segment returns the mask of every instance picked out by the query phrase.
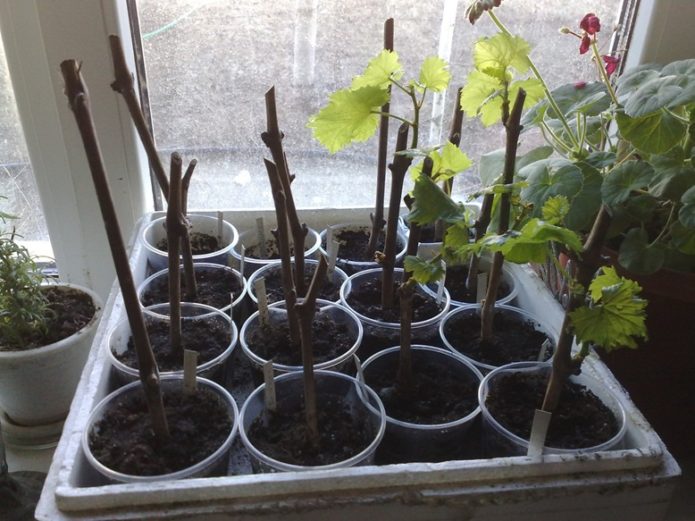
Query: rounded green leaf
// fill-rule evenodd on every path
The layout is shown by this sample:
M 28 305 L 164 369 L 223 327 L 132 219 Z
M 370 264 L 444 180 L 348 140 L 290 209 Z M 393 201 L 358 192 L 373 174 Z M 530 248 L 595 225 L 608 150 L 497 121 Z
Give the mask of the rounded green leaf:
M 609 206 L 615 206 L 627 201 L 635 190 L 640 190 L 648 186 L 652 179 L 653 175 L 653 169 L 650 164 L 643 161 L 634 160 L 626 162 L 612 170 L 606 178 L 601 189 L 602 198 L 604 203 Z
M 695 76 L 678 75 L 655 78 L 649 81 L 636 90 L 626 101 L 624 107 L 625 112 L 629 117 L 639 118 L 653 113 L 663 108 L 672 109 L 695 102 Z
M 521 169 L 518 174 L 527 180 L 528 186 L 521 191 L 521 197 L 534 205 L 536 215 L 540 215 L 540 210 L 549 198 L 558 195 L 564 195 L 571 201 L 576 194 L 581 190 L 583 182 L 583 176 L 579 167 L 568 160 L 561 158 L 550 158 L 533 163 Z
M 665 258 L 664 251 L 658 245 L 650 246 L 648 240 L 648 236 L 645 230 L 635 228 L 628 231 L 620 246 L 618 258 L 619 264 L 628 270 L 638 274 L 650 274 L 659 270 L 663 265 Z
M 638 118 L 634 118 L 622 113 L 617 113 L 616 118 L 621 136 L 632 144 L 640 151 L 656 154 L 664 154 L 681 142 L 687 131 L 687 126 L 672 114 L 666 111 L 660 111 L 653 114 Z
M 691 228 L 695 228 L 695 186 L 693 186 L 683 194 L 681 200 L 682 206 L 679 212 L 679 221 L 685 226 Z

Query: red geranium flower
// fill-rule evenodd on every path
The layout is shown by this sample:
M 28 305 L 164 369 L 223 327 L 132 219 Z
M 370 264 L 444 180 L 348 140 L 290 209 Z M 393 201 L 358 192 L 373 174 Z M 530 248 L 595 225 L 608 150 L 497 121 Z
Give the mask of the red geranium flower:
M 589 35 L 594 35 L 600 31 L 600 19 L 593 13 L 588 13 L 583 18 L 580 23 L 580 28 L 585 31 Z
M 588 35 L 584 35 L 581 41 L 579 50 L 580 54 L 584 54 L 588 51 L 590 47 L 591 41 L 590 37 Z
M 615 72 L 620 62 L 620 57 L 615 57 L 608 55 L 603 55 L 602 58 L 605 64 L 605 69 L 608 76 L 609 76 Z

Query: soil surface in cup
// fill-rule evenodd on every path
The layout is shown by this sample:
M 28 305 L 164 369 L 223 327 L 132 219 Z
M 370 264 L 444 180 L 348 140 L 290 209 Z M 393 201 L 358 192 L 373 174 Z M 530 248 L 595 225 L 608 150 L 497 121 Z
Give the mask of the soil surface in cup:
M 184 273 L 181 269 L 181 289 L 183 301 L 204 304 L 218 309 L 222 309 L 230 304 L 231 300 L 230 293 L 234 294 L 236 298 L 243 290 L 238 278 L 234 273 L 224 269 L 206 268 L 196 267 L 194 271 L 196 280 L 196 297 L 187 295 Z M 142 301 L 145 306 L 169 302 L 168 287 L 169 280 L 168 271 L 166 276 L 161 276 L 151 282 L 142 294 Z
M 301 345 L 291 343 L 288 322 L 274 322 L 267 326 L 256 327 L 248 334 L 247 341 L 252 352 L 266 360 L 271 360 L 275 363 L 286 365 L 302 366 Z M 336 358 L 350 349 L 356 340 L 356 333 L 352 332 L 345 324 L 336 323 L 330 316 L 319 315 L 314 318 L 312 325 L 314 364 L 325 362 Z
M 466 285 L 466 281 L 468 276 L 468 266 L 462 265 L 453 266 L 447 266 L 445 281 L 445 287 L 449 292 L 452 300 L 460 302 L 473 303 L 477 303 L 477 291 L 473 292 L 468 289 Z M 499 299 L 506 297 L 510 292 L 510 286 L 502 279 L 498 288 L 497 297 Z
M 162 394 L 171 438 L 163 442 L 154 438 L 149 412 L 142 392 L 133 392 L 115 402 L 95 425 L 89 435 L 89 446 L 96 459 L 108 468 L 127 475 L 150 476 L 172 473 L 191 466 L 203 460 L 219 448 L 230 433 L 232 422 L 227 406 L 217 394 L 207 389 L 199 388 L 195 393 L 187 394 L 180 389 L 171 389 Z
M 87 325 L 92 319 L 96 311 L 91 297 L 79 289 L 48 285 L 41 288 L 41 292 L 47 301 L 44 316 L 45 328 L 36 328 L 30 337 L 22 338 L 23 346 L 17 345 L 8 339 L 0 338 L 0 351 L 12 351 L 32 349 L 48 345 L 64 339 L 74 334 Z
M 357 313 L 375 320 L 396 323 L 400 323 L 400 300 L 398 288 L 399 284 L 394 282 L 394 306 L 389 309 L 383 309 L 381 303 L 381 280 L 372 279 L 356 284 L 353 280 L 351 289 L 346 300 Z M 413 323 L 427 320 L 437 315 L 442 309 L 433 297 L 416 291 L 413 295 Z
M 390 357 L 394 363 L 389 366 L 374 368 L 368 367 L 365 373 L 366 382 L 381 398 L 388 416 L 401 421 L 418 424 L 429 425 L 452 422 L 468 415 L 478 406 L 477 393 L 479 382 L 466 367 L 453 361 L 447 362 L 432 359 L 434 355 L 413 350 L 413 373 L 412 384 L 409 389 L 397 385 L 398 356 Z
M 258 244 L 255 244 L 245 248 L 245 256 L 249 258 L 259 259 L 278 260 L 282 257 L 280 257 L 279 248 L 277 242 L 274 238 L 265 239 L 265 247 L 263 257 L 261 254 Z M 305 239 L 305 250 L 314 244 L 308 244 L 308 240 L 312 238 L 309 234 Z M 291 242 L 290 247 L 290 256 L 294 256 L 294 246 Z
M 611 410 L 602 403 L 600 399 L 584 386 L 569 381 L 563 388 L 558 409 L 553 413 L 548 432 L 545 445 L 552 448 L 575 449 L 592 447 L 603 443 L 614 437 L 619 431 L 618 422 Z M 491 381 L 488 397 L 485 403 L 493 417 L 507 429 L 522 438 L 529 440 L 535 409 L 541 408 L 549 376 L 517 372 L 501 375 Z
M 444 333 L 447 340 L 456 350 L 474 360 L 483 363 L 494 366 L 500 366 L 508 363 L 522 361 L 537 361 L 543 344 L 548 338 L 545 334 L 535 329 L 531 321 L 511 317 L 499 310 L 494 314 L 493 327 L 493 336 L 491 341 L 482 343 L 480 332 L 480 314 L 470 315 L 458 313 L 446 321 L 444 328 Z M 553 349 L 548 347 L 544 354 L 543 360 L 549 359 L 552 355 Z
M 373 440 L 375 435 L 368 413 L 356 413 L 343 397 L 334 394 L 320 393 L 317 398 L 319 440 L 315 444 L 307 427 L 302 399 L 293 399 L 294 404 L 290 405 L 280 398 L 276 412 L 264 410 L 262 416 L 256 418 L 249 428 L 248 435 L 250 441 L 260 452 L 278 461 L 289 464 L 305 466 L 313 466 L 328 465 L 349 459 L 366 449 Z
M 278 266 L 277 268 L 267 271 L 264 277 L 265 281 L 268 304 L 280 301 L 285 300 L 285 297 L 282 285 L 282 269 Z M 332 277 L 327 277 L 319 293 L 318 298 L 334 302 L 339 301 L 339 295 L 340 285 L 333 282 L 339 279 Z M 316 266 L 310 265 L 305 264 L 304 271 L 304 276 L 305 288 L 309 288 Z
M 197 351 L 199 356 L 197 362 L 199 366 L 215 358 L 227 349 L 231 341 L 231 335 L 229 323 L 220 317 L 210 316 L 205 318 L 187 319 L 182 320 L 182 345 L 185 349 Z M 160 371 L 179 371 L 183 369 L 183 356 L 172 352 L 169 339 L 169 321 L 146 316 L 146 325 L 151 345 Z M 114 353 L 117 359 L 127 366 L 137 369 L 138 363 L 132 336 L 128 341 L 127 348 L 123 353 Z
M 370 235 L 369 231 L 365 230 L 342 230 L 334 233 L 333 238 L 338 241 L 339 245 L 338 254 L 339 259 L 361 262 L 374 262 L 373 256 L 367 256 L 367 248 L 369 243 Z M 383 251 L 384 247 L 384 233 L 382 232 L 377 240 L 376 251 Z M 322 246 L 325 250 L 327 245 L 324 239 Z
M 199 232 L 191 232 L 190 237 L 191 247 L 193 255 L 203 255 L 212 253 L 221 249 L 217 238 L 211 235 Z M 168 245 L 167 238 L 162 238 L 156 245 L 157 249 L 167 252 L 168 250 Z

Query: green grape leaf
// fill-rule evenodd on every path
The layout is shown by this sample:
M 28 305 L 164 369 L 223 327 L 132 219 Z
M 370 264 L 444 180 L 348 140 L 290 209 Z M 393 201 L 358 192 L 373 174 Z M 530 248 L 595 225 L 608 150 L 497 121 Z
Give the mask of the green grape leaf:
M 637 274 L 650 274 L 659 270 L 663 265 L 665 257 L 664 251 L 658 244 L 653 246 L 649 244 L 647 232 L 638 228 L 633 228 L 627 232 L 620 246 L 619 251 L 618 260 L 621 266 Z
M 679 221 L 685 226 L 689 228 L 695 228 L 695 186 L 693 186 L 684 193 L 681 199 L 682 206 L 679 211 Z
M 544 220 L 552 224 L 557 224 L 561 222 L 569 212 L 570 208 L 570 203 L 566 196 L 560 195 L 548 198 L 542 208 L 542 216 Z
M 448 247 L 455 248 L 468 244 L 471 240 L 470 229 L 466 221 L 462 220 L 454 223 L 446 229 L 443 240 L 444 245 Z
M 501 95 L 503 90 L 503 83 L 494 77 L 475 70 L 469 74 L 466 84 L 463 88 L 461 93 L 460 100 L 461 109 L 468 114 L 474 114 L 479 117 L 484 126 L 489 126 L 501 120 L 502 115 L 501 111 L 502 103 Z
M 636 282 L 618 276 L 613 267 L 603 267 L 603 274 L 596 277 L 590 286 L 590 293 L 592 297 L 592 305 L 581 307 L 569 314 L 578 341 L 582 343 L 593 343 L 609 351 L 624 347 L 637 348 L 636 338 L 646 338 L 647 332 L 645 322 L 647 301 L 638 297 L 641 287 Z
M 435 92 L 443 92 L 447 87 L 451 79 L 451 74 L 449 70 L 449 64 L 443 59 L 437 56 L 429 56 L 424 61 L 421 67 L 419 78 L 419 84 L 423 87 Z
M 369 86 L 384 89 L 389 86 L 391 79 L 398 80 L 403 76 L 403 71 L 397 52 L 384 49 L 375 57 L 371 59 L 363 74 L 355 77 L 352 82 L 351 89 L 355 90 L 360 88 Z
M 408 216 L 408 220 L 421 225 L 433 223 L 440 219 L 446 222 L 455 222 L 463 217 L 465 210 L 462 205 L 457 204 L 448 196 L 443 191 L 433 180 L 426 176 L 421 175 L 415 182 L 412 193 L 415 200 L 412 208 Z
M 581 169 L 583 177 L 582 189 L 572 198 L 571 202 L 570 209 L 564 220 L 564 224 L 569 228 L 575 231 L 586 231 L 590 228 L 601 205 L 601 187 L 603 183 L 603 178 L 598 170 L 583 162 L 576 164 Z
M 509 87 L 509 92 L 510 106 L 513 104 L 517 97 L 519 90 L 523 88 L 526 93 L 526 97 L 524 107 L 530 107 L 534 105 L 546 95 L 541 82 L 535 78 L 527 78 L 529 79 L 517 80 L 512 82 Z
M 540 215 L 541 208 L 550 197 L 564 195 L 570 200 L 581 191 L 583 180 L 582 170 L 570 161 L 563 158 L 549 158 L 530 164 L 519 171 L 519 175 L 527 180 L 528 186 L 521 191 L 521 198 L 531 203 L 535 206 L 534 214 Z
M 695 102 L 695 75 L 667 75 L 652 79 L 632 93 L 624 105 L 625 114 L 634 118 L 640 118 L 651 114 L 662 109 L 672 109 Z
M 444 181 L 453 177 L 459 173 L 470 168 L 472 162 L 464 152 L 458 147 L 448 140 L 445 145 L 438 150 L 432 150 L 428 155 L 433 162 L 432 173 L 432 177 L 435 182 L 439 182 Z M 411 176 L 415 181 L 421 174 L 424 160 L 414 166 L 411 170 Z
M 621 204 L 629 199 L 633 191 L 642 189 L 648 186 L 654 174 L 652 166 L 644 161 L 632 160 L 624 163 L 613 169 L 607 176 L 604 181 L 601 191 L 603 202 L 607 205 L 612 207 Z
M 379 122 L 379 115 L 373 112 L 379 110 L 382 105 L 388 101 L 389 97 L 388 91 L 371 85 L 354 90 L 348 89 L 339 90 L 330 96 L 329 104 L 309 119 L 308 127 L 312 129 L 314 137 L 332 153 L 336 152 L 353 142 L 366 141 L 375 133 Z
M 656 154 L 664 154 L 681 142 L 687 130 L 687 125 L 666 111 L 660 111 L 656 113 L 637 118 L 633 118 L 619 112 L 615 115 L 621 136 L 631 143 L 638 149 L 644 152 Z
M 412 277 L 420 284 L 428 284 L 439 281 L 444 274 L 444 270 L 440 261 L 427 261 L 415 256 L 407 256 L 404 261 L 404 265 L 405 271 L 412 273 Z
M 480 38 L 476 43 L 474 49 L 474 65 L 477 70 L 502 81 L 506 80 L 509 66 L 521 73 L 525 73 L 529 68 L 530 64 L 529 58 L 530 46 L 523 38 L 502 33 L 498 33 L 494 36 Z

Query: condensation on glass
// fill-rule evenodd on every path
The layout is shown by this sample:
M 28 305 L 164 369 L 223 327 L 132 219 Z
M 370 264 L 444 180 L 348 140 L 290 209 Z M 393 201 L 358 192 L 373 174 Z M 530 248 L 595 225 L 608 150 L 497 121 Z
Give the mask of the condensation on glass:
M 366 206 L 373 204 L 376 174 L 376 139 L 330 156 L 314 139 L 306 125 L 307 119 L 327 102 L 329 93 L 346 86 L 381 49 L 383 22 L 387 17 L 395 18 L 395 45 L 409 78 L 417 77 L 419 64 L 427 55 L 438 54 L 450 61 L 453 79 L 448 92 L 429 100 L 420 139 L 426 147 L 446 139 L 455 93 L 470 70 L 472 44 L 479 36 L 494 34 L 495 28 L 486 16 L 472 27 L 465 18 L 465 1 L 394 0 L 379 2 L 364 0 L 325 1 L 313 0 L 240 1 L 204 0 L 137 0 L 151 111 L 157 145 L 164 159 L 175 149 L 199 161 L 190 194 L 192 208 L 239 208 L 272 207 L 272 199 L 262 159 L 267 153 L 259 136 L 265 127 L 264 93 L 271 85 L 276 87 L 280 125 L 285 134 L 285 147 L 291 172 L 296 175 L 294 193 L 299 205 L 306 208 Z M 562 25 L 576 28 L 586 12 L 594 12 L 603 20 L 606 51 L 610 42 L 611 26 L 617 18 L 623 0 L 585 0 L 576 3 L 565 0 L 515 0 L 506 2 L 498 12 L 510 29 L 530 41 L 534 48 L 532 57 L 552 87 L 569 82 L 595 79 L 596 71 L 587 55 L 579 56 L 577 39 L 557 32 Z M 504 146 L 504 131 L 499 125 L 486 129 L 472 117 L 465 117 L 462 148 L 474 160 L 482 154 Z M 455 192 L 471 192 L 478 184 L 475 168 L 456 180 Z M 521 144 L 527 148 L 539 144 L 539 138 L 525 135 Z M 399 95 L 391 111 L 402 114 L 407 108 Z
M 32 168 L 30 164 L 25 142 L 19 119 L 3 46 L 0 38 L 0 211 L 16 217 L 0 223 L 0 229 L 4 233 L 9 233 L 14 229 L 21 239 L 30 243 L 30 249 L 46 253 L 49 238 Z

